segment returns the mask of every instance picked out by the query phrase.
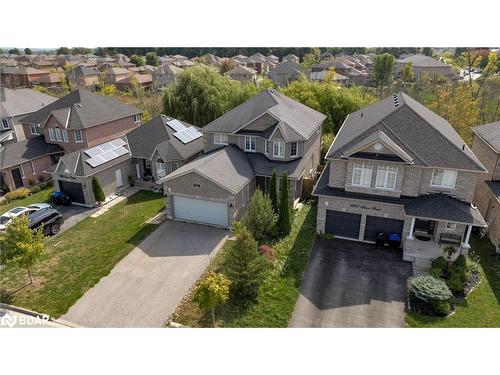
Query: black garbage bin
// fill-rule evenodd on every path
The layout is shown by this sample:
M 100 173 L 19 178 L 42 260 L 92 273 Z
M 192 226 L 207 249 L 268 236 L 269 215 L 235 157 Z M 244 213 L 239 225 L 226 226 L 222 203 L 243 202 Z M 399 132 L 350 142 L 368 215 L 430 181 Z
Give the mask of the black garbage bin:
M 401 241 L 401 236 L 399 233 L 395 233 L 391 232 L 390 234 L 389 232 L 388 239 L 389 247 L 392 248 L 396 249 L 400 247 Z
M 385 232 L 378 232 L 376 235 L 375 243 L 375 247 L 378 248 L 384 248 L 385 244 L 386 238 Z

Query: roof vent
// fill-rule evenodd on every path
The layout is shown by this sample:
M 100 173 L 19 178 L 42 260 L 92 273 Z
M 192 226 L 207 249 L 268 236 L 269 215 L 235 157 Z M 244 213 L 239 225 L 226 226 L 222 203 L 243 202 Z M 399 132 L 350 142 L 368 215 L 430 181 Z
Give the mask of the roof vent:
M 393 99 L 394 107 L 398 107 L 399 105 L 399 98 L 397 93 L 393 94 Z
M 81 108 L 83 106 L 81 104 L 77 104 L 77 107 Z

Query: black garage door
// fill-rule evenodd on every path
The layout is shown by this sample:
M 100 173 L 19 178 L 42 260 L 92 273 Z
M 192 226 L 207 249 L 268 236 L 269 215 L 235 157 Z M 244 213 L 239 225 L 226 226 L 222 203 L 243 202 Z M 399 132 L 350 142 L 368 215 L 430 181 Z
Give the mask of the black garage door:
M 326 210 L 326 217 L 325 232 L 335 234 L 333 235 L 350 238 L 358 239 L 359 235 L 359 231 L 361 218 L 361 214 L 356 214 L 330 210 Z
M 85 204 L 85 200 L 83 190 L 82 184 L 73 182 L 61 181 L 59 181 L 60 192 L 61 191 L 66 193 L 69 195 L 71 202 Z
M 364 240 L 369 241 L 375 241 L 377 232 L 383 232 L 387 233 L 392 232 L 402 235 L 404 225 L 404 221 L 402 220 L 387 218 L 371 216 L 367 216 L 365 231 Z

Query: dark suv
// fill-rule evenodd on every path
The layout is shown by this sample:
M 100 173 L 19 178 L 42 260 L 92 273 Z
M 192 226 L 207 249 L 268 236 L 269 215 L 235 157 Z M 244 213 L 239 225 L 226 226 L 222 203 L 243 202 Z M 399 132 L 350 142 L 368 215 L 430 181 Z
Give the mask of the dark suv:
M 29 228 L 35 230 L 41 227 L 45 235 L 55 235 L 59 232 L 64 220 L 63 219 L 63 215 L 58 211 L 52 208 L 44 208 L 29 214 Z

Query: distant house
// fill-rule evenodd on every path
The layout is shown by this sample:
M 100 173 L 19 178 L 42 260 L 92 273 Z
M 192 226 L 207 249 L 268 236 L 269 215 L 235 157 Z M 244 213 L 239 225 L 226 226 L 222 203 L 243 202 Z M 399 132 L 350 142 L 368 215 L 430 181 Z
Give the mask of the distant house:
M 152 86 L 153 82 L 152 75 L 150 74 L 139 74 L 131 72 L 130 71 L 129 75 L 121 79 L 115 83 L 116 89 L 123 91 L 129 90 L 133 88 L 134 84 L 138 84 L 140 86 L 144 88 L 148 88 Z
M 424 74 L 429 77 L 444 76 L 452 78 L 455 76 L 451 65 L 444 63 L 433 58 L 432 57 L 420 54 L 417 54 L 396 60 L 396 73 L 399 73 L 403 67 L 411 62 L 414 75 L 416 79 L 421 78 Z
M 7 67 L 3 66 L 5 67 L 0 67 L 0 85 L 11 88 L 22 87 L 31 87 L 42 80 L 47 77 L 52 73 L 47 70 L 39 70 L 34 68 L 28 67 Z
M 487 169 L 487 174 L 481 175 L 477 184 L 474 197 L 474 203 L 483 216 L 488 226 L 489 237 L 492 243 L 500 250 L 500 122 L 473 127 L 474 137 L 474 141 L 472 149 L 475 154 Z
M 191 67 L 195 65 L 195 63 L 194 62 L 187 59 L 183 60 L 177 60 L 172 63 L 174 65 L 180 68 L 184 68 L 183 69 Z
M 284 59 L 281 59 L 285 61 L 289 61 L 293 62 L 298 63 L 300 62 L 300 58 L 297 56 L 293 54 L 289 54 L 282 58 Z
M 303 70 L 302 66 L 300 64 L 290 61 L 284 60 L 276 66 L 273 70 L 268 73 L 269 78 L 280 87 L 288 85 L 289 83 L 298 79 Z
M 105 76 L 104 81 L 105 79 L 106 84 L 116 84 L 123 79 L 127 77 L 133 73 L 129 70 L 124 68 L 119 67 L 107 66 L 103 66 L 101 70 L 102 71 L 103 71 Z
M 237 80 L 243 82 L 255 82 L 256 80 L 257 75 L 257 71 L 251 68 L 246 67 L 244 66 L 238 65 L 238 66 L 224 74 L 228 76 L 232 79 Z
M 176 82 L 176 76 L 184 70 L 172 64 L 170 64 L 160 66 L 152 75 L 153 85 L 154 89 L 162 89 Z
M 260 53 L 257 53 L 253 55 L 248 58 L 252 61 L 251 62 L 246 64 L 247 66 L 252 68 L 254 69 L 260 74 L 264 73 L 264 74 L 268 72 L 269 68 L 268 67 L 268 62 L 266 57 Z
M 96 68 L 83 66 L 79 66 L 74 69 L 70 71 L 68 75 L 68 79 L 69 83 L 78 86 L 76 87 L 81 87 L 85 88 L 89 87 L 93 87 L 99 83 L 99 78 L 100 72 Z
M 267 61 L 271 63 L 276 65 L 277 64 L 279 63 L 279 57 L 274 55 L 270 55 L 268 56 L 267 57 Z
M 330 71 L 326 70 L 322 70 L 324 71 L 311 72 L 310 75 L 310 80 L 313 81 L 324 81 L 328 78 L 332 79 L 332 81 L 345 85 L 349 85 L 349 77 L 344 76 L 334 71 L 333 76 L 328 77 Z

